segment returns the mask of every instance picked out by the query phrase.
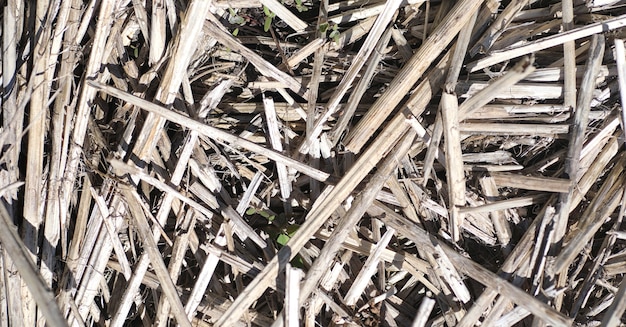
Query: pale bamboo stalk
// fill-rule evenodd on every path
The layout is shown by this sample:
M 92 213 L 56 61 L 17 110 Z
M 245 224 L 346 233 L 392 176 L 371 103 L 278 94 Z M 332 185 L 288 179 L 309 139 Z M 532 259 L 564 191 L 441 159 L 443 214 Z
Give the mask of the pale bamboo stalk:
M 493 214 L 495 212 L 527 206 L 535 204 L 540 203 L 545 200 L 546 196 L 542 194 L 537 195 L 526 196 L 509 199 L 505 200 L 497 201 L 491 201 L 486 204 L 474 207 L 464 207 L 459 210 L 464 213 L 469 213 L 488 212 Z M 496 196 L 500 193 L 495 193 L 495 195 L 490 195 L 486 193 L 494 193 L 491 191 L 486 191 L 487 187 L 483 185 L 485 194 L 485 196 Z M 484 177 L 481 179 L 489 179 L 494 180 L 490 177 Z M 481 186 L 484 183 L 491 183 L 489 182 L 481 182 Z M 504 223 L 506 218 L 502 216 L 503 221 Z
M 308 43 L 289 57 L 286 63 L 287 67 L 293 68 L 299 64 L 305 59 L 309 56 L 314 53 L 320 48 L 327 44 L 325 40 L 321 38 L 316 38 L 316 39 Z
M 357 84 L 351 91 L 351 93 L 347 103 L 339 109 L 339 103 L 337 106 L 337 110 L 343 110 L 341 115 L 329 133 L 330 138 L 332 143 L 336 145 L 338 143 L 340 136 L 344 133 L 357 109 L 358 105 L 370 84 L 376 72 L 378 64 L 383 57 L 384 49 L 387 45 L 389 41 L 389 32 L 386 32 L 381 38 L 376 46 L 375 50 L 368 60 L 367 67 L 363 73 Z
M 296 327 L 300 326 L 299 314 L 300 308 L 298 302 L 300 290 L 300 280 L 302 279 L 303 273 L 299 268 L 295 268 L 288 264 L 286 271 L 287 278 L 286 276 L 285 305 L 285 327 Z
M 489 210 L 495 231 L 502 248 L 507 249 L 510 245 L 512 234 L 508 221 L 501 210 Z M 481 187 L 486 198 L 498 197 L 499 193 L 495 181 L 490 177 L 482 177 L 480 180 Z M 487 200 L 487 205 L 502 204 L 497 202 Z M 536 199 L 536 198 L 528 197 L 531 205 Z M 511 204 L 511 200 L 504 200 L 509 201 L 507 204 Z M 513 199 L 518 201 L 521 199 Z
M 539 135 L 554 136 L 560 134 L 567 134 L 569 131 L 569 125 L 561 124 L 530 124 L 490 123 L 463 123 L 459 125 L 461 133 L 470 134 L 497 135 Z
M 463 303 L 467 303 L 471 298 L 469 291 L 462 278 L 452 262 L 450 260 L 436 240 L 433 238 L 432 252 L 430 251 L 424 251 L 424 253 L 430 262 L 435 274 L 440 281 L 445 282 L 457 299 Z
M 393 263 L 397 262 L 400 269 L 409 271 L 411 274 L 418 275 L 425 273 L 430 267 L 429 263 L 421 259 L 401 251 L 396 251 L 387 249 L 382 252 L 381 259 L 386 262 Z M 342 241 L 342 247 L 349 250 L 362 255 L 367 255 L 372 252 L 374 245 L 373 243 L 352 237 L 348 237 Z M 314 236 L 328 243 L 333 233 L 331 232 L 320 230 Z M 383 206 L 379 201 L 373 201 L 374 205 L 378 208 L 379 204 Z M 372 208 L 367 209 L 372 211 Z
M 232 146 L 239 146 L 260 154 L 278 162 L 284 163 L 287 166 L 310 176 L 320 181 L 325 181 L 331 176 L 327 173 L 313 169 L 302 163 L 259 145 L 241 138 L 219 129 L 199 122 L 190 118 L 164 108 L 151 102 L 142 99 L 108 86 L 93 82 L 90 86 L 135 105 L 145 110 L 156 114 L 166 119 L 198 132 L 201 135 L 227 142 Z
M 374 17 L 370 17 L 358 23 L 354 26 L 347 30 L 341 33 L 339 37 L 336 42 L 328 43 L 327 44 L 331 50 L 339 50 L 343 48 L 347 45 L 355 42 L 365 35 L 372 27 L 375 22 L 376 18 Z
M 281 82 L 295 93 L 305 97 L 308 92 L 296 79 L 286 73 L 279 70 L 275 66 L 268 62 L 255 52 L 246 47 L 242 44 L 231 34 L 225 30 L 225 28 L 218 19 L 211 14 L 209 14 L 205 24 L 213 37 L 220 43 L 231 49 L 240 53 L 258 69 L 261 74 Z
M 623 39 L 614 39 L 615 49 L 615 59 L 617 64 L 618 70 L 618 78 L 620 97 L 622 107 L 620 119 L 621 118 L 620 124 L 621 122 L 622 130 L 626 130 L 626 66 L 626 52 Z M 624 137 L 624 141 L 626 144 L 626 137 Z
M 538 99 L 542 100 L 547 99 L 558 99 L 562 98 L 563 92 L 563 87 L 561 84 L 531 83 L 517 83 L 517 84 L 501 90 L 497 93 L 492 93 L 490 98 L 507 99 Z M 456 91 L 459 97 L 466 98 L 471 98 L 489 86 L 490 82 L 474 81 L 460 81 Z
M 525 57 L 504 75 L 481 90 L 463 103 L 460 107 L 460 120 L 464 119 L 475 110 L 485 105 L 502 93 L 510 94 L 511 89 L 519 82 L 535 71 L 535 67 L 533 66 L 534 58 Z
M 470 55 L 473 56 L 479 53 L 487 53 L 493 45 L 506 30 L 515 17 L 524 7 L 528 5 L 529 0 L 515 0 L 510 2 L 502 12 L 498 15 L 496 19 L 484 33 L 479 41 L 470 50 Z
M 122 243 L 119 238 L 117 231 L 110 220 L 110 213 L 108 209 L 105 201 L 97 192 L 92 186 L 89 190 L 93 199 L 98 207 L 100 214 L 101 214 L 103 223 L 112 243 L 115 253 L 122 269 L 122 273 L 127 280 L 129 280 L 131 275 L 131 268 L 126 256 Z
M 298 252 L 324 223 L 329 216 L 339 206 L 370 171 L 381 157 L 375 153 L 380 151 L 387 152 L 390 148 L 406 129 L 393 128 L 389 127 L 388 133 L 382 133 L 379 137 L 380 146 L 372 146 L 370 151 L 375 160 L 368 156 L 361 157 L 335 187 L 327 187 L 314 204 L 304 223 L 290 240 L 287 246 L 281 249 L 262 271 L 235 300 L 223 316 L 216 322 L 217 326 L 227 326 L 238 319 L 241 315 L 265 290 L 269 281 L 273 279 L 279 271 L 280 262 L 285 263 Z M 398 117 L 399 124 L 405 124 Z
M 626 309 L 626 282 L 621 282 L 619 289 L 615 295 L 615 299 L 611 305 L 604 314 L 604 316 L 601 325 L 604 326 L 610 326 L 612 327 L 621 325 L 621 320 L 623 313 Z
M 465 196 L 466 187 L 465 182 L 465 171 L 464 173 L 459 126 L 459 111 L 457 99 L 453 94 L 443 91 L 441 101 L 442 125 L 444 129 L 446 161 L 446 172 L 449 202 L 449 231 L 453 242 L 458 242 L 460 239 L 460 227 L 463 223 L 463 215 L 458 209 L 464 206 L 466 201 Z
M 61 202 L 66 207 L 60 209 L 64 212 L 67 212 L 76 178 L 79 165 L 82 159 L 82 153 L 90 112 L 90 105 L 96 93 L 96 90 L 87 86 L 85 81 L 92 79 L 98 79 L 100 69 L 102 64 L 106 42 L 113 22 L 113 12 L 115 1 L 109 0 L 100 2 L 100 9 L 95 30 L 95 35 L 92 44 L 92 49 L 85 71 L 85 77 L 82 83 L 78 97 L 76 112 L 72 126 L 71 145 L 69 149 L 64 177 L 63 187 L 61 193 Z M 80 30 L 77 34 L 76 43 L 81 44 Z
M 404 62 L 409 61 L 413 54 L 413 51 L 408 42 L 401 31 L 394 27 L 392 30 L 392 37 L 395 43 L 398 48 L 398 51 Z
M 429 317 L 434 307 L 436 301 L 433 299 L 428 297 L 424 297 L 421 302 L 417 312 L 415 318 L 412 323 L 412 327 L 422 327 L 426 326 Z
M 191 327 L 191 324 L 188 319 L 174 283 L 167 272 L 167 268 L 164 263 L 156 243 L 153 238 L 144 211 L 139 205 L 142 201 L 138 194 L 128 187 L 123 187 L 121 191 L 125 194 L 125 198 L 129 201 L 129 208 L 132 215 L 136 222 L 135 228 L 142 237 L 144 244 L 144 251 L 147 251 L 152 265 L 159 279 L 162 290 L 172 307 L 172 312 L 176 319 L 178 324 L 182 326 Z
M 557 46 L 569 41 L 573 41 L 593 35 L 610 31 L 626 26 L 626 15 L 622 15 L 617 17 L 609 19 L 577 28 L 561 33 L 536 40 L 520 46 L 492 53 L 491 55 L 479 60 L 468 64 L 467 68 L 471 73 L 490 66 L 508 60 L 556 46 Z
M 496 184 L 501 187 L 511 187 L 532 190 L 560 193 L 567 192 L 569 189 L 571 184 L 570 180 L 566 179 L 549 177 L 543 177 L 527 176 L 516 174 L 499 172 L 497 173 L 492 173 L 491 176 Z
M 563 44 L 564 74 L 564 88 L 563 92 L 564 98 L 564 107 L 574 109 L 576 105 L 576 52 L 575 42 L 573 41 L 568 41 Z M 573 29 L 574 25 L 573 21 L 574 17 L 573 0 L 561 0 L 562 12 L 562 23 L 563 31 L 568 31 Z
M 320 117 L 307 135 L 307 137 L 302 143 L 299 149 L 299 153 L 307 153 L 311 143 L 318 137 L 330 116 L 335 113 L 340 102 L 351 87 L 355 79 L 371 55 L 379 41 L 382 37 L 400 5 L 401 0 L 393 0 L 391 1 L 386 1 L 383 13 L 378 16 L 365 41 L 357 54 L 353 59 L 351 65 L 325 106 L 324 111 Z M 385 38 L 390 38 L 390 30 Z
M 160 61 L 165 51 L 166 43 L 166 9 L 164 0 L 152 0 L 151 22 L 149 38 L 150 49 L 149 50 L 149 64 L 152 65 Z
M 204 263 L 197 278 L 193 288 L 185 306 L 185 311 L 189 319 L 194 316 L 197 309 L 205 293 L 211 279 L 220 260 L 219 256 L 213 253 L 211 253 L 207 258 Z M 224 234 L 224 229 L 222 226 L 218 232 L 218 236 L 215 241 L 216 244 L 222 247 L 226 245 L 226 240 Z
M 590 52 L 586 64 L 586 71 L 580 85 L 580 89 L 570 135 L 570 142 L 565 161 L 565 172 L 570 180 L 574 181 L 569 190 L 564 191 L 560 197 L 558 206 L 559 214 L 555 224 L 555 228 L 556 232 L 554 242 L 560 242 L 564 236 L 566 232 L 572 197 L 576 186 L 576 179 L 579 167 L 580 159 L 588 123 L 588 115 L 591 108 L 591 103 L 596 83 L 595 79 L 603 58 L 605 41 L 603 35 L 594 35 L 591 40 Z
M 455 250 L 440 242 L 439 244 L 459 271 L 476 280 L 484 285 L 497 288 L 501 294 L 525 309 L 540 317 L 547 322 L 558 326 L 569 325 L 572 323 L 572 318 L 567 317 L 556 311 L 551 307 L 535 298 L 478 264 L 460 254 Z M 382 220 L 389 226 L 398 230 L 399 234 L 404 235 L 420 246 L 422 246 L 426 249 L 432 248 L 432 242 L 427 233 L 403 217 L 399 216 L 392 217 L 383 217 Z
M 6 134 L 3 143 L 11 146 L 5 155 L 6 169 L 0 170 L 0 183 L 5 187 L 17 182 L 20 177 L 18 165 L 21 147 L 21 138 L 23 121 L 24 113 L 17 110 L 17 97 L 18 89 L 16 85 L 18 75 L 16 70 L 17 60 L 17 42 L 19 37 L 18 30 L 18 25 L 20 1 L 8 0 L 3 8 L 2 31 L 2 79 L 3 95 L 1 100 L 2 106 L 3 130 Z M 12 326 L 18 326 L 24 322 L 22 309 L 21 284 L 21 277 L 16 273 L 17 269 L 4 245 L 1 252 L 3 268 L 2 272 L 3 276 L 4 289 L 2 305 L 6 310 L 8 316 L 5 324 Z M 2 205 L 7 211 L 8 216 L 13 219 L 18 197 L 18 190 L 13 190 L 4 195 Z
M 31 255 L 18 234 L 11 217 L 4 207 L 0 205 L 0 219 L 5 228 L 0 228 L 0 242 L 2 243 L 4 251 L 9 254 L 19 273 L 32 294 L 32 298 L 37 304 L 39 309 L 44 315 L 48 324 L 55 326 L 68 326 L 67 322 L 56 304 L 53 293 L 42 278 L 35 264 L 30 259 Z
M 23 210 L 24 225 L 22 231 L 24 243 L 31 253 L 31 260 L 36 262 L 39 251 L 38 229 L 43 224 L 43 218 L 40 214 L 44 205 L 42 176 L 44 167 L 44 139 L 47 134 L 46 125 L 46 115 L 50 80 L 46 80 L 47 60 L 49 56 L 50 24 L 44 25 L 45 21 L 54 19 L 55 12 L 48 13 L 49 2 L 36 1 L 35 8 L 34 29 L 39 32 L 31 37 L 31 47 L 34 47 L 33 70 L 29 84 L 32 84 L 32 91 L 29 101 L 30 106 L 28 126 L 28 132 L 25 174 L 25 186 Z M 36 313 L 35 303 L 25 286 L 23 286 L 24 314 L 24 324 L 30 326 L 34 325 Z
M 381 126 L 383 122 L 426 70 L 439 55 L 445 46 L 447 46 L 480 6 L 483 0 L 473 1 L 466 0 L 457 3 L 447 16 L 415 54 L 397 75 L 383 94 L 374 104 L 366 114 L 349 134 L 346 139 L 346 147 L 350 152 L 358 153 L 374 132 Z
M 625 180 L 623 175 L 620 179 L 619 175 L 624 171 L 624 166 L 615 166 L 609 175 L 583 215 L 586 219 L 580 222 L 580 226 L 571 237 L 564 249 L 558 255 L 554 263 L 554 273 L 559 273 L 567 269 L 574 259 L 580 254 L 582 249 L 589 241 L 606 220 L 610 216 L 620 203 L 621 198 L 624 191 L 622 186 Z
M 188 248 L 190 231 L 194 230 L 196 218 L 196 213 L 192 211 L 187 211 L 184 220 L 180 225 L 180 229 L 184 232 L 177 236 L 172 247 L 172 252 L 170 261 L 168 267 L 168 272 L 173 282 L 176 283 L 180 274 L 183 263 L 185 260 L 185 254 Z M 169 317 L 170 305 L 166 297 L 161 297 L 156 311 L 157 313 L 155 319 L 155 325 L 160 326 L 166 326 Z
M 282 154 L 283 147 L 277 118 L 273 100 L 272 98 L 263 96 L 263 102 L 265 110 L 266 121 L 270 143 L 273 149 Z M 292 185 L 288 175 L 287 166 L 277 162 L 276 169 L 278 174 L 279 186 L 286 214 L 291 215 L 292 211 L 290 198 Z
M 389 243 L 395 232 L 392 227 L 385 232 L 385 233 L 380 240 L 375 246 L 373 252 L 369 255 L 362 268 L 354 279 L 350 288 L 344 298 L 344 303 L 349 306 L 353 306 L 356 305 L 371 278 L 376 272 L 377 266 L 380 260 L 380 257 L 383 251 Z

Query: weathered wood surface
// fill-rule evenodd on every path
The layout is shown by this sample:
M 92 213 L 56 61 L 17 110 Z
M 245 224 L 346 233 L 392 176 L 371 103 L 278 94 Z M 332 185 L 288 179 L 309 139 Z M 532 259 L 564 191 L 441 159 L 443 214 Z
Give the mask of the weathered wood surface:
M 0 218 L 5 226 L 0 233 L 0 326 L 122 326 L 126 325 L 237 326 L 399 326 L 624 325 L 626 215 L 626 109 L 626 51 L 624 47 L 626 12 L 622 1 L 465 0 L 461 1 L 172 0 L 30 1 L 7 0 L 2 11 L 0 170 Z

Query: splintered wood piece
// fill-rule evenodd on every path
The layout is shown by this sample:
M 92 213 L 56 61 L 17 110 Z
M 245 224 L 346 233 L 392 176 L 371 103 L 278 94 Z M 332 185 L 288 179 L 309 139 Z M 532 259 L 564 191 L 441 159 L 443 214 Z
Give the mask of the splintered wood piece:
M 468 64 L 467 68 L 471 73 L 501 62 L 560 45 L 566 42 L 572 41 L 613 30 L 626 26 L 626 15 L 620 16 L 584 26 L 543 38 L 529 42 L 523 45 L 500 51 L 494 52 L 486 57 L 477 61 Z
M 92 83 L 91 86 L 121 99 L 129 102 L 147 111 L 155 113 L 164 118 L 185 127 L 196 131 L 201 135 L 222 140 L 233 146 L 240 146 L 282 163 L 289 167 L 322 181 L 329 179 L 329 174 L 309 167 L 300 162 L 268 149 L 262 146 L 246 140 L 214 127 L 199 122 L 183 115 L 167 109 L 153 103 L 131 95 L 106 85 L 96 83 Z
M 624 42 L 622 39 L 614 39 L 615 49 L 615 58 L 618 69 L 618 78 L 620 97 L 621 102 L 622 106 L 621 122 L 622 130 L 626 130 L 626 110 L 622 109 L 626 107 L 626 52 Z M 626 143 L 626 136 L 623 141 Z
M 296 327 L 300 326 L 299 320 L 299 315 L 300 307 L 298 302 L 299 296 L 300 286 L 300 282 L 303 276 L 303 273 L 301 269 L 293 267 L 288 264 L 286 271 L 286 276 L 285 305 L 285 327 Z
M 544 177 L 526 176 L 517 174 L 500 172 L 490 174 L 498 187 L 511 187 L 524 189 L 559 193 L 568 192 L 571 184 L 570 180 L 550 177 Z
M 383 251 L 389 243 L 395 232 L 392 228 L 388 229 L 375 246 L 373 250 L 368 257 L 362 268 L 358 274 L 344 298 L 344 303 L 349 306 L 354 306 L 360 298 L 371 278 L 376 272 L 377 266 L 380 260 L 380 257 Z
M 279 126 L 273 99 L 264 95 L 263 97 L 263 101 L 265 109 L 265 114 L 270 143 L 273 149 L 279 153 L 282 153 L 283 149 Z M 284 164 L 277 163 L 276 169 L 277 169 L 279 184 L 281 195 L 285 205 L 286 214 L 291 214 L 291 206 L 290 202 L 291 192 L 291 183 L 289 179 L 287 168 Z
M 146 218 L 143 210 L 139 204 L 141 200 L 138 193 L 127 187 L 122 190 L 129 205 L 129 209 L 136 222 L 135 227 L 142 238 L 144 243 L 144 249 L 148 254 L 149 258 L 158 278 L 164 294 L 172 306 L 172 312 L 176 319 L 179 325 L 191 327 L 191 323 L 187 317 L 174 283 L 170 277 L 162 257 L 159 251 L 156 243 L 152 237 L 148 222 Z
M 482 284 L 499 290 L 500 295 L 505 297 L 547 322 L 555 325 L 564 326 L 572 323 L 572 318 L 567 317 L 520 289 L 480 265 L 458 253 L 458 252 L 444 244 L 438 243 L 452 262 L 458 271 L 476 280 Z M 393 217 L 383 217 L 382 220 L 388 225 L 398 230 L 398 233 L 407 237 L 420 246 L 422 246 L 426 249 L 432 249 L 429 236 L 421 229 L 403 217 L 397 216 Z
M 507 220 L 504 214 L 501 210 L 494 210 L 491 208 L 493 210 L 489 210 L 493 225 L 501 245 L 503 248 L 507 248 L 512 237 L 512 233 Z M 492 177 L 481 177 L 480 182 L 486 199 L 497 197 L 499 195 L 497 186 Z M 523 203 L 519 206 L 530 205 L 537 199 L 529 196 L 530 199 L 523 199 L 526 200 L 531 203 Z M 519 199 L 509 199 L 507 204 L 511 204 L 512 201 L 517 200 L 516 206 L 520 204 Z M 486 200 L 487 205 L 499 204 L 494 201 Z
M 442 124 L 444 132 L 446 151 L 446 166 L 449 203 L 450 232 L 453 242 L 458 242 L 460 239 L 460 227 L 463 223 L 463 215 L 458 208 L 465 206 L 465 194 L 466 188 L 459 129 L 459 111 L 457 98 L 452 94 L 443 91 L 441 101 Z
M 365 144 L 388 116 L 442 51 L 453 39 L 478 9 L 483 1 L 474 1 L 466 0 L 457 3 L 442 22 L 428 38 L 406 64 L 382 95 L 373 105 L 367 113 L 351 131 L 346 138 L 346 148 L 355 153 L 359 153 Z
M 340 102 L 352 85 L 355 79 L 381 39 L 385 33 L 384 39 L 389 41 L 391 30 L 387 27 L 401 3 L 401 0 L 386 1 L 383 13 L 379 15 L 359 51 L 353 59 L 349 69 L 347 71 L 331 97 L 328 101 L 320 118 L 316 121 L 314 126 L 303 142 L 299 150 L 302 153 L 307 153 L 311 143 L 318 137 L 322 130 L 323 125 L 325 124 L 331 115 L 335 113 Z
M 357 161 L 336 186 L 327 188 L 320 196 L 307 216 L 308 217 L 288 243 L 286 247 L 282 248 L 260 273 L 235 300 L 224 315 L 216 322 L 217 326 L 229 325 L 240 318 L 241 314 L 265 291 L 268 284 L 279 271 L 279 266 L 292 258 L 306 243 L 324 223 L 333 211 L 334 212 L 375 165 L 369 158 L 365 157 Z M 390 171 L 378 180 L 381 188 L 389 173 L 395 169 L 394 161 L 399 159 L 394 154 L 385 159 L 391 161 L 388 165 L 383 165 L 381 171 L 387 169 Z M 400 150 L 408 151 L 408 142 L 402 142 L 403 146 L 398 149 L 398 157 L 407 152 L 400 152 Z M 383 134 L 378 137 L 382 140 L 388 139 L 388 135 Z M 305 294 L 303 286 L 301 297 Z M 361 217 L 361 213 L 354 216 Z

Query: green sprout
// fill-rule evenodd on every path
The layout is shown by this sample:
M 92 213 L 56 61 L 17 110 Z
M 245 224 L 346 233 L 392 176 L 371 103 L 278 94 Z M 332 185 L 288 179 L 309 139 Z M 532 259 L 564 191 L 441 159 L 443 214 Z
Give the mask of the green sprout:
M 295 0 L 296 5 L 296 9 L 300 12 L 308 11 L 309 8 L 303 5 L 302 0 Z
M 271 9 L 267 8 L 269 7 L 263 6 L 263 11 L 266 17 L 265 16 L 264 27 L 264 31 L 267 32 L 268 32 L 271 26 L 272 21 L 276 14 L 269 10 Z

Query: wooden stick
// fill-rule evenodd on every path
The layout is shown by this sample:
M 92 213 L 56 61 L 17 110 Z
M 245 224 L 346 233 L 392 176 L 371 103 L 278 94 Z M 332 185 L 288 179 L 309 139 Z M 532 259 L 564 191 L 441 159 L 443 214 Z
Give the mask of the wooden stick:
M 467 68 L 470 72 L 474 72 L 492 65 L 508 60 L 563 44 L 563 43 L 576 40 L 596 34 L 602 33 L 626 26 L 626 15 L 622 15 L 617 17 L 591 24 L 565 32 L 539 39 L 520 46 L 505 50 L 495 52 L 485 58 L 468 64 Z
M 458 210 L 465 205 L 465 193 L 466 189 L 461 147 L 461 142 L 459 130 L 459 112 L 457 99 L 452 93 L 443 92 L 441 100 L 442 124 L 444 132 L 446 151 L 446 166 L 449 203 L 450 234 L 454 243 L 460 241 L 460 227 L 463 223 L 463 214 Z
M 445 18 L 411 59 L 396 76 L 385 93 L 378 99 L 366 114 L 346 137 L 346 148 L 354 153 L 358 153 L 373 134 L 420 77 L 442 51 L 445 46 L 449 44 L 483 2 L 482 0 L 474 1 L 466 0 L 457 3 Z
M 560 326 L 568 325 L 572 323 L 572 318 L 567 317 L 556 311 L 551 307 L 526 293 L 473 261 L 463 256 L 453 249 L 442 243 L 439 244 L 459 271 L 476 280 L 484 285 L 498 289 L 501 295 L 506 297 L 520 306 L 536 315 L 549 323 Z M 385 223 L 391 227 L 397 229 L 399 233 L 427 249 L 432 249 L 431 239 L 427 233 L 403 217 L 397 216 L 392 217 L 388 216 L 381 218 Z
M 321 181 L 326 181 L 331 175 L 311 168 L 295 160 L 259 145 L 241 138 L 219 129 L 196 121 L 190 118 L 164 108 L 153 103 L 121 91 L 109 86 L 94 82 L 89 84 L 90 86 L 138 106 L 145 110 L 156 114 L 166 119 L 196 131 L 201 135 L 213 138 L 227 142 L 232 146 L 240 146 L 260 154 L 269 158 L 283 163 L 289 167 L 297 170 Z
M 30 259 L 31 255 L 18 234 L 12 219 L 9 215 L 4 206 L 0 206 L 0 220 L 4 226 L 0 230 L 0 243 L 2 243 L 4 250 L 8 253 L 20 274 L 22 278 L 32 294 L 32 297 L 47 320 L 47 323 L 54 326 L 68 326 L 67 322 L 56 304 L 52 291 L 48 288 L 38 272 L 36 266 Z

